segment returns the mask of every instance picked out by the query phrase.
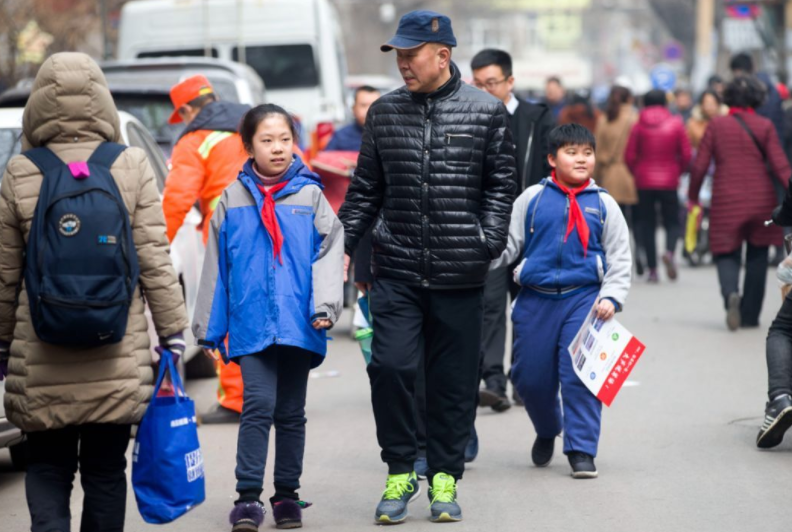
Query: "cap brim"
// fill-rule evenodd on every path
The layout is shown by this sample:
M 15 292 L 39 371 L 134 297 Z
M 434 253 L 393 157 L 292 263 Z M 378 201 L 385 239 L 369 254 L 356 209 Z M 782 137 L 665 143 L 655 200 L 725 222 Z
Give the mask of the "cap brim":
M 169 125 L 170 124 L 177 124 L 182 122 L 183 121 L 181 117 L 178 112 L 177 108 L 171 115 L 168 120 Z
M 394 49 L 401 50 L 415 49 L 426 44 L 426 42 L 398 36 L 396 36 L 389 41 L 381 46 L 381 52 L 388 52 Z

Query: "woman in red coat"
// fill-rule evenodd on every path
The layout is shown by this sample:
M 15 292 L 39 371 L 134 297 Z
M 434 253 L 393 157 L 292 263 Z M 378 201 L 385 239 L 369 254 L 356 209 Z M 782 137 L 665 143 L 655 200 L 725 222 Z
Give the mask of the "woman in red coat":
M 763 301 L 768 263 L 768 246 L 781 244 L 782 228 L 763 226 L 779 202 L 777 191 L 767 167 L 768 163 L 775 178 L 784 187 L 790 178 L 790 167 L 771 121 L 758 115 L 753 111 L 764 101 L 765 89 L 754 77 L 738 76 L 725 88 L 724 99 L 730 110 L 729 116 L 713 117 L 703 138 L 692 169 L 689 193 L 690 202 L 695 203 L 711 160 L 715 161 L 710 219 L 710 246 L 717 265 L 719 279 L 727 313 L 727 326 L 731 331 L 741 327 L 757 327 Z M 741 299 L 738 284 L 744 242 L 747 247 L 744 285 Z
M 667 102 L 665 91 L 653 90 L 644 96 L 645 108 L 641 111 L 638 122 L 632 129 L 625 153 L 625 161 L 634 176 L 639 198 L 637 213 L 649 270 L 648 282 L 658 282 L 656 238 L 657 207 L 661 210 L 666 236 L 666 250 L 663 257 L 669 279 L 675 280 L 677 276 L 674 254 L 681 232 L 677 192 L 681 174 L 687 170 L 691 157 L 691 146 L 681 117 L 673 116 L 666 106 Z

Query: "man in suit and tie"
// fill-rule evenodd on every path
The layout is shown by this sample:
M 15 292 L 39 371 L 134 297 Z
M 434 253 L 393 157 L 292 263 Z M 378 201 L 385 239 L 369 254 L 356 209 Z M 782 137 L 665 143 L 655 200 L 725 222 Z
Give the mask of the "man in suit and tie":
M 502 101 L 510 115 L 512 135 L 515 143 L 518 187 L 516 197 L 526 188 L 549 176 L 550 169 L 547 159 L 547 136 L 555 124 L 551 110 L 545 104 L 532 104 L 517 98 L 513 93 L 514 81 L 511 56 L 505 51 L 485 48 L 472 59 L 473 85 L 489 93 Z M 480 392 L 480 405 L 492 407 L 497 413 L 507 410 L 511 405 L 506 395 L 507 378 L 504 369 L 504 358 L 506 338 L 506 312 L 507 296 L 511 292 L 512 298 L 516 297 L 519 288 L 510 277 L 514 265 L 490 271 L 485 285 L 483 331 L 481 351 L 482 361 L 482 377 L 486 387 Z

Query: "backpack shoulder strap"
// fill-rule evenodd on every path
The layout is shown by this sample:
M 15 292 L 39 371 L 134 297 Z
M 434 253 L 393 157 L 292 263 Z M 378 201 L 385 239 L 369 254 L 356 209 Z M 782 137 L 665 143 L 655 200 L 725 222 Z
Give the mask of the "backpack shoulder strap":
M 99 145 L 87 162 L 90 164 L 95 164 L 110 169 L 117 158 L 126 148 L 126 146 L 119 144 L 110 142 L 106 142 Z
M 22 154 L 36 165 L 42 174 L 46 174 L 48 171 L 60 168 L 66 164 L 48 148 L 44 147 L 29 149 Z

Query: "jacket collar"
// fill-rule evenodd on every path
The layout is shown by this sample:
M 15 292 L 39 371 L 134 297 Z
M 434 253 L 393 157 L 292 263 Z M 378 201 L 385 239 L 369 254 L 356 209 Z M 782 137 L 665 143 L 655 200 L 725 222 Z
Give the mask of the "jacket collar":
M 315 185 L 323 188 L 320 177 L 307 168 L 299 156 L 293 155 L 294 161 L 287 172 L 280 181 L 287 181 L 290 183 L 274 195 L 274 199 L 277 200 L 288 195 L 295 194 L 305 186 L 310 185 Z M 252 159 L 248 159 L 244 165 L 242 171 L 239 173 L 238 178 L 253 197 L 260 211 L 263 200 L 262 194 L 256 185 L 260 182 L 253 171 L 252 164 Z
M 249 105 L 223 101 L 217 101 L 209 104 L 203 108 L 191 123 L 187 125 L 180 135 L 180 139 L 184 136 L 193 131 L 204 130 L 236 132 L 243 116 L 250 109 Z
M 413 100 L 420 103 L 425 103 L 428 99 L 437 100 L 443 100 L 452 96 L 458 91 L 462 84 L 461 76 L 458 68 L 452 61 L 450 66 L 451 72 L 451 77 L 445 84 L 435 91 L 431 93 L 421 93 L 409 92 Z
M 599 187 L 594 180 L 590 178 L 588 183 L 586 187 L 580 194 L 588 193 L 594 191 L 598 191 Z M 561 193 L 561 190 L 555 182 L 549 177 L 543 179 L 540 184 L 551 187 Z

